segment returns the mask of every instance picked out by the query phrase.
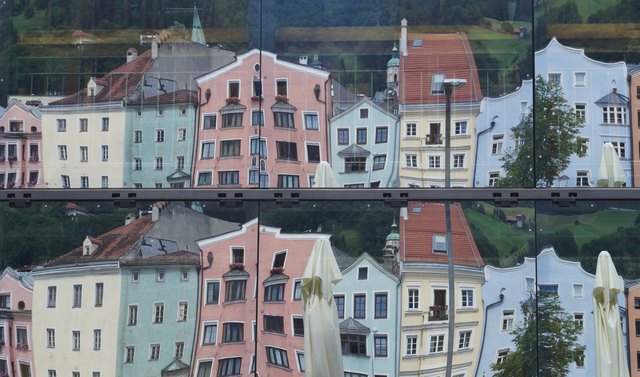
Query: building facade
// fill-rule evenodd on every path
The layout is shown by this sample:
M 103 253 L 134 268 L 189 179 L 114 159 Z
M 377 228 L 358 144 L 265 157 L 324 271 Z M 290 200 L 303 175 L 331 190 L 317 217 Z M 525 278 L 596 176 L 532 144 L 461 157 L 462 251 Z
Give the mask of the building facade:
M 200 99 L 201 106 L 198 130 L 193 187 L 311 187 L 318 163 L 328 158 L 328 148 L 327 113 L 331 107 L 331 97 L 329 91 L 329 72 L 301 64 L 295 64 L 278 59 L 276 55 L 265 51 L 253 50 L 237 57 L 237 61 L 197 79 L 201 94 Z
M 32 301 L 33 279 L 29 272 L 18 272 L 8 266 L 0 276 L 0 374 L 9 377 L 30 377 L 34 375 L 34 351 L 32 320 Z
M 43 173 L 42 150 L 41 114 L 37 107 L 29 106 L 18 100 L 12 99 L 5 110 L 0 116 L 0 188 L 38 188 L 43 187 L 44 178 Z

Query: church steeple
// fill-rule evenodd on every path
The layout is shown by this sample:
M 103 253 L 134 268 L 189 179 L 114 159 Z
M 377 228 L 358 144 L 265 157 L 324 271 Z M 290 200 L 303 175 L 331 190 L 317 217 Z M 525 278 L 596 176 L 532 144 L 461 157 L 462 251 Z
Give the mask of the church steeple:
M 191 40 L 194 42 L 204 45 L 206 45 L 206 42 L 200 19 L 197 10 L 196 6 L 194 5 L 192 32 Z

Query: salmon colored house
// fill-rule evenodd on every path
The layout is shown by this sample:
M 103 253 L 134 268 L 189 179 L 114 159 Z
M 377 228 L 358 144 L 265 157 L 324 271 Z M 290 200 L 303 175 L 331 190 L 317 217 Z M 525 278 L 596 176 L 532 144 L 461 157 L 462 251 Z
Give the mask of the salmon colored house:
M 254 371 L 263 376 L 304 376 L 304 328 L 302 318 L 303 311 L 300 290 L 301 278 L 315 242 L 320 239 L 328 239 L 330 235 L 317 233 L 283 234 L 280 229 L 261 225 L 256 219 L 244 224 L 240 230 L 198 241 L 202 256 L 200 321 L 198 325 L 192 376 L 225 376 L 248 375 Z
M 314 178 L 317 163 L 328 158 L 327 112 L 330 107 L 329 72 L 307 66 L 278 59 L 276 55 L 265 51 L 253 50 L 237 57 L 237 61 L 197 79 L 200 92 L 200 109 L 194 169 L 194 187 L 309 187 Z

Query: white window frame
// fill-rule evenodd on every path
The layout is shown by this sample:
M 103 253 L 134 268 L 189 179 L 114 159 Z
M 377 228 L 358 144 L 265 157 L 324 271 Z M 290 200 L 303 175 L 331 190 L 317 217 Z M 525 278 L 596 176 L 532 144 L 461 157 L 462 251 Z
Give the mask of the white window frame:
M 573 83 L 574 87 L 586 87 L 587 85 L 587 72 L 583 71 L 577 71 L 573 72 Z M 579 75 L 582 75 L 582 82 L 580 83 L 578 79 Z
M 207 160 L 214 159 L 215 157 L 216 141 L 214 140 L 202 140 L 200 143 L 200 154 L 199 159 L 202 160 Z M 204 148 L 205 144 L 210 144 L 212 145 L 211 150 L 211 154 L 206 157 L 204 157 Z

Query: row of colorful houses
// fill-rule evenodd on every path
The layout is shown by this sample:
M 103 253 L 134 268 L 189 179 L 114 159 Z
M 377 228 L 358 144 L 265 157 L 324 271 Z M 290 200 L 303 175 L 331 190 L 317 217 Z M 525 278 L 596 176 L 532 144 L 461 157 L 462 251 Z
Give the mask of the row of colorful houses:
M 0 119 L 0 186 L 8 188 L 170 188 L 312 187 L 319 161 L 329 161 L 341 187 L 442 187 L 445 181 L 445 97 L 443 87 L 444 79 L 464 79 L 466 84 L 453 90 L 451 125 L 451 186 L 456 187 L 492 187 L 505 173 L 502 167 L 504 155 L 517 147 L 511 129 L 521 124 L 533 105 L 533 80 L 525 79 L 517 90 L 494 99 L 483 97 L 472 47 L 464 33 L 432 34 L 409 33 L 406 20 L 402 22 L 399 41 L 386 65 L 386 86 L 370 98 L 348 92 L 320 63 L 305 56 L 293 63 L 267 51 L 252 50 L 239 55 L 216 46 L 208 47 L 200 37 L 189 41 L 174 40 L 169 33 L 162 33 L 143 54 L 129 48 L 125 64 L 101 77 L 89 77 L 86 87 L 72 95 L 42 102 L 38 108 L 11 101 Z M 627 178 L 626 186 L 638 185 L 637 163 L 640 159 L 637 130 L 638 99 L 629 95 L 639 87 L 637 66 L 622 62 L 610 63 L 593 60 L 580 49 L 563 46 L 554 37 L 547 47 L 535 53 L 536 74 L 561 85 L 568 103 L 586 125 L 579 133 L 584 157 L 573 156 L 569 167 L 558 177 L 555 186 L 596 186 L 602 143 L 611 142 L 622 161 Z
M 291 234 L 253 220 L 241 225 L 215 219 L 178 203 L 156 203 L 149 215 L 128 217 L 125 225 L 101 235 L 88 235 L 78 248 L 27 273 L 7 268 L 0 278 L 0 372 L 9 377 L 44 376 L 227 376 L 248 375 L 303 376 L 305 370 L 304 327 L 300 286 L 305 265 L 316 241 L 330 239 L 330 234 L 314 233 Z M 453 376 L 492 376 L 491 365 L 502 361 L 514 347 L 512 332 L 524 320 L 520 304 L 538 290 L 557 294 L 565 311 L 584 327 L 577 342 L 586 347 L 584 355 L 569 366 L 570 376 L 588 376 L 595 364 L 592 290 L 595 276 L 584 271 L 578 263 L 560 259 L 552 247 L 545 247 L 536 258 L 524 258 L 524 263 L 508 268 L 485 266 L 460 204 L 451 204 L 452 240 L 454 263 L 454 292 L 449 290 L 444 203 L 410 202 L 393 224 L 384 246 L 382 262 L 363 252 L 357 259 L 335 248 L 334 255 L 344 278 L 332 289 L 338 313 L 345 376 L 444 376 L 451 338 Z M 639 374 L 640 341 L 629 334 L 638 333 L 638 282 L 629 282 L 627 291 L 619 297 L 626 346 L 629 350 L 631 375 Z M 449 322 L 453 320 L 455 333 L 449 338 Z M 455 296 L 455 308 L 449 308 L 449 295 Z

